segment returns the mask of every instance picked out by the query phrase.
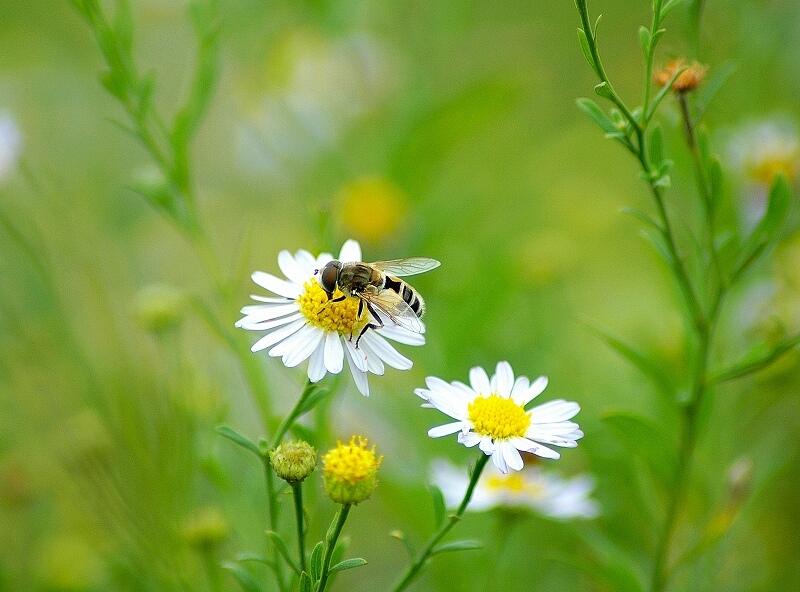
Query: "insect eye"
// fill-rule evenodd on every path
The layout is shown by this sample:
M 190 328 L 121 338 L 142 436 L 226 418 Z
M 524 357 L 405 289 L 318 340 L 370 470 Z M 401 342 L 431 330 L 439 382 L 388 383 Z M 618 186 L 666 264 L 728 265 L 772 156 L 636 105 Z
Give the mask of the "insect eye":
M 337 282 L 338 270 L 335 266 L 327 265 L 322 270 L 320 276 L 320 282 L 325 291 L 331 294 L 335 291 Z

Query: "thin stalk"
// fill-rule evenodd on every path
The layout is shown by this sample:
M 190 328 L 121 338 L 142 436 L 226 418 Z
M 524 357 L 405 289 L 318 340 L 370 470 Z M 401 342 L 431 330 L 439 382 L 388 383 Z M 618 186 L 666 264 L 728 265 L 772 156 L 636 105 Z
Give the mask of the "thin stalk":
M 221 575 L 213 547 L 207 547 L 202 550 L 203 561 L 208 581 L 210 592 L 222 592 L 223 589 Z
M 307 571 L 306 564 L 305 542 L 304 513 L 302 495 L 302 483 L 292 483 L 292 488 L 294 501 L 297 537 L 300 572 Z
M 646 69 L 645 84 L 643 106 L 643 113 L 647 115 L 649 107 L 651 95 L 654 55 L 657 43 L 652 41 L 652 36 L 654 36 L 660 27 L 661 23 L 661 12 L 663 0 L 657 0 L 654 4 L 650 31 L 651 39 L 646 56 Z
M 337 513 L 326 535 L 326 545 L 324 558 L 322 567 L 321 578 L 317 587 L 316 592 L 324 592 L 329 578 L 329 573 L 333 554 L 335 547 L 351 508 L 351 504 L 343 504 Z
M 469 504 L 481 474 L 490 457 L 482 453 L 473 470 L 468 487 L 459 507 L 430 539 L 424 548 L 420 551 L 415 559 L 408 567 L 391 591 L 399 592 L 407 587 L 417 576 L 431 555 L 439 541 L 460 521 Z
M 275 494 L 275 485 L 273 472 L 267 456 L 264 460 L 265 479 L 268 502 L 269 529 L 277 533 L 278 511 L 277 502 Z M 282 592 L 286 589 L 283 576 L 283 565 L 281 561 L 277 559 L 271 565 L 280 591 Z

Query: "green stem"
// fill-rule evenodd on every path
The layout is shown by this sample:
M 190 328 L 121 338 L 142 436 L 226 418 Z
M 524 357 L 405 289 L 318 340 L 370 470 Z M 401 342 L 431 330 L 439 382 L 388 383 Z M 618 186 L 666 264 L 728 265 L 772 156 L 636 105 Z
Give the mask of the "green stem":
M 212 547 L 207 547 L 202 550 L 203 561 L 209 585 L 210 592 L 221 592 L 223 589 L 219 567 Z
M 650 31 L 651 39 L 646 55 L 646 71 L 644 95 L 643 106 L 643 113 L 647 115 L 649 107 L 652 84 L 654 55 L 657 43 L 652 40 L 659 28 L 661 23 L 661 12 L 663 0 L 657 0 L 654 4 Z
M 335 516 L 326 536 L 326 545 L 324 558 L 322 567 L 321 578 L 317 587 L 316 592 L 324 592 L 329 578 L 329 574 L 333 553 L 335 549 L 336 543 L 340 535 L 351 508 L 351 504 L 343 504 Z
M 303 391 L 290 412 L 284 418 L 280 423 L 276 430 L 269 449 L 273 449 L 280 445 L 281 441 L 286 434 L 292 427 L 299 416 L 303 406 L 308 398 L 313 392 L 316 385 L 309 380 L 306 384 Z
M 480 476 L 490 457 L 482 453 L 473 470 L 468 487 L 459 507 L 430 539 L 414 560 L 408 567 L 392 590 L 394 592 L 399 592 L 407 587 L 417 576 L 433 552 L 435 547 L 439 542 L 461 519 L 469 504 Z
M 302 483 L 298 482 L 292 484 L 295 512 L 299 561 L 300 571 L 307 571 L 306 566 L 305 539 L 304 524 L 304 513 L 302 495 Z
M 264 456 L 264 462 L 265 478 L 268 503 L 269 530 L 277 533 L 278 510 L 275 492 L 275 487 L 273 471 L 269 462 L 268 456 Z M 283 577 L 283 563 L 277 558 L 278 553 L 276 551 L 274 561 L 272 565 L 273 572 L 279 588 L 282 592 L 286 589 Z

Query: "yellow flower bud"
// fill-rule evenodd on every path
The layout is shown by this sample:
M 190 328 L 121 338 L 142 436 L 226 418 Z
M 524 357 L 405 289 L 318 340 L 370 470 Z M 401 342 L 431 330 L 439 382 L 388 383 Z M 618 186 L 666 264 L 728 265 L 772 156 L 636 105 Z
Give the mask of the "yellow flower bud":
M 357 504 L 369 498 L 377 486 L 377 471 L 382 461 L 382 457 L 377 456 L 374 447 L 368 449 L 368 442 L 366 438 L 359 436 L 352 436 L 348 444 L 340 442 L 323 456 L 323 475 L 325 489 L 328 495 L 334 502 L 342 504 Z

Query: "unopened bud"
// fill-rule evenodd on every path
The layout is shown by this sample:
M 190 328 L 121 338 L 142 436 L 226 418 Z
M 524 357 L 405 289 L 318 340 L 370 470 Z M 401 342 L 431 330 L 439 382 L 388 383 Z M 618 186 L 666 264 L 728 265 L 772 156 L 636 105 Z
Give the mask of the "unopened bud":
M 317 457 L 315 449 L 308 443 L 300 440 L 280 444 L 276 449 L 269 453 L 271 463 L 277 475 L 282 479 L 291 484 L 301 482 L 309 476 L 315 469 Z

